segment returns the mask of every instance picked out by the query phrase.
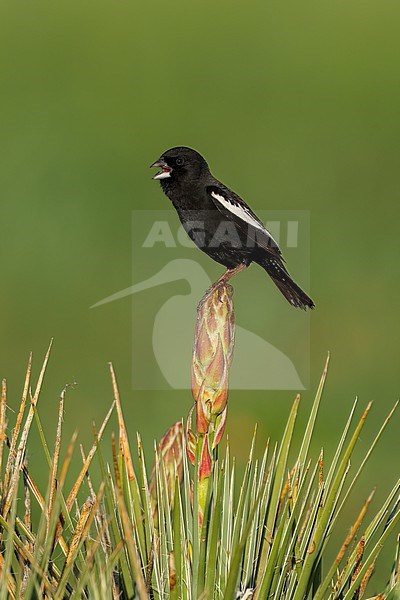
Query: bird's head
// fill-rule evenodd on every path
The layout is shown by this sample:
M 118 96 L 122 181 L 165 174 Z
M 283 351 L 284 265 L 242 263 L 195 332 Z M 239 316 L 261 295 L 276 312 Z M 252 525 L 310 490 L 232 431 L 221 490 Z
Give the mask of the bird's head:
M 158 167 L 162 169 L 154 175 L 153 179 L 160 180 L 161 185 L 168 183 L 181 182 L 196 180 L 203 172 L 208 172 L 208 165 L 204 158 L 196 151 L 187 147 L 174 147 L 163 153 L 160 158 L 151 165 L 151 167 Z

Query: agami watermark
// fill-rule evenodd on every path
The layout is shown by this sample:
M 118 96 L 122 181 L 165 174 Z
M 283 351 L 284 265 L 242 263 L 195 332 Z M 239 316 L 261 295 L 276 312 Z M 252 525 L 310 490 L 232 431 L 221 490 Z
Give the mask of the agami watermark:
M 190 366 L 196 308 L 205 291 L 224 270 L 222 264 L 219 273 L 215 263 L 196 247 L 218 248 L 218 244 L 230 242 L 233 248 L 246 246 L 250 253 L 254 243 L 254 234 L 244 241 L 235 234 L 233 221 L 222 222 L 212 236 L 208 238 L 203 218 L 186 219 L 185 229 L 177 219 L 173 211 L 140 210 L 132 212 L 132 284 L 96 303 L 95 307 L 115 302 L 128 296 L 132 296 L 132 317 L 130 325 L 132 332 L 132 389 L 190 389 Z M 295 310 L 282 299 L 263 270 L 256 265 L 250 267 L 254 284 L 245 293 L 240 284 L 240 308 L 248 302 L 250 311 L 240 310 L 237 316 L 235 353 L 230 375 L 230 389 L 286 389 L 301 390 L 309 386 L 309 316 L 302 311 Z M 280 246 L 284 256 L 290 255 L 290 265 L 296 278 L 307 288 L 309 283 L 309 211 L 261 211 L 260 215 L 272 237 Z M 239 303 L 238 290 L 235 294 L 235 302 Z M 237 289 L 237 279 L 230 282 Z

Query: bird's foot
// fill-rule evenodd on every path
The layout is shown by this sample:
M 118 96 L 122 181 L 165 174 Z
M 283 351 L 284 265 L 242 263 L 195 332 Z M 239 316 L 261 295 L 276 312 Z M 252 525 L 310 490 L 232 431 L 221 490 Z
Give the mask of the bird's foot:
M 202 299 L 199 304 L 200 307 L 218 288 L 223 286 L 235 275 L 244 269 L 248 266 L 246 263 L 241 263 L 232 269 L 227 269 L 206 291 Z

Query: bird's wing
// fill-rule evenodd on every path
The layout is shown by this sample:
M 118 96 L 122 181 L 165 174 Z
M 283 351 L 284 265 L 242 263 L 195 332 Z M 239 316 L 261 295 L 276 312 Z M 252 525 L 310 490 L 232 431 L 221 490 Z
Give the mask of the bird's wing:
M 267 251 L 270 255 L 283 261 L 281 252 L 277 243 L 262 222 L 244 201 L 236 194 L 227 188 L 221 186 L 211 185 L 207 187 L 207 193 L 212 200 L 217 209 L 227 218 L 235 223 L 239 230 L 255 245 Z

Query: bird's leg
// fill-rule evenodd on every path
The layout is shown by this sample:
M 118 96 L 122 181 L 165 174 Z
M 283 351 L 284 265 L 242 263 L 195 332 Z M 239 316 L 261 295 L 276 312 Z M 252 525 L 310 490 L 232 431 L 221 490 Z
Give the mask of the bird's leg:
M 235 268 L 231 269 L 227 269 L 225 273 L 216 281 L 214 285 L 218 286 L 222 283 L 225 283 L 231 279 L 231 278 L 244 269 L 248 266 L 247 263 L 243 262 L 236 266 Z
M 205 294 L 205 298 L 211 294 L 220 286 L 228 282 L 231 278 L 244 269 L 249 265 L 245 262 L 243 262 L 232 269 L 228 269 L 208 288 Z

